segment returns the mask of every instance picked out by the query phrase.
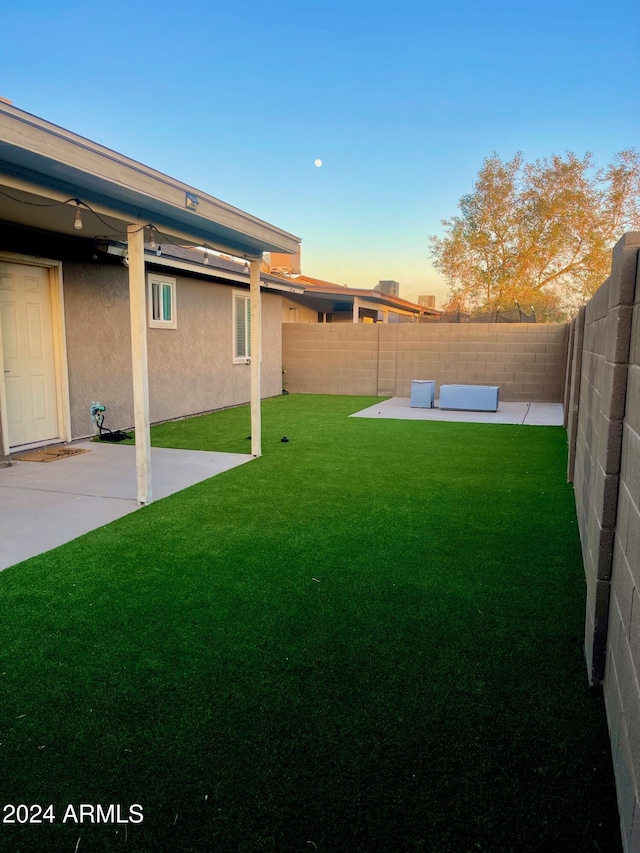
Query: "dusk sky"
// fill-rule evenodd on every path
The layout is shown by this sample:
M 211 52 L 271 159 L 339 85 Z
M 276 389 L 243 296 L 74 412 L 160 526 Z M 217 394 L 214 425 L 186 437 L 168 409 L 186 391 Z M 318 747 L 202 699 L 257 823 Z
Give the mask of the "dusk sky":
M 640 3 L 626 0 L 611 6 L 599 0 L 450 1 L 446 3 L 366 0 L 270 0 L 248 0 L 234 5 L 191 0 L 155 3 L 7 0 L 1 12 L 0 94 L 19 107 L 171 175 L 301 237 L 304 274 L 358 287 L 372 287 L 381 279 L 397 279 L 404 299 L 435 292 L 440 303 L 446 289 L 430 264 L 428 235 L 442 233 L 441 219 L 454 215 L 460 195 L 470 191 L 483 159 L 495 151 L 505 160 L 521 150 L 527 160 L 573 151 L 579 155 L 591 150 L 597 165 L 606 165 L 618 150 L 640 146 Z

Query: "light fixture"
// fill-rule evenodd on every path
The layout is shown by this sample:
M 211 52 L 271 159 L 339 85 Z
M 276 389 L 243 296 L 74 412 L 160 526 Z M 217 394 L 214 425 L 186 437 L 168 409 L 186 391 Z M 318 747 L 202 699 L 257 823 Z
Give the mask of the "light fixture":
M 122 257 L 127 255 L 127 247 L 124 243 L 114 242 L 107 240 L 96 240 L 95 246 L 98 250 L 106 253 L 106 254 L 122 258 Z
M 77 230 L 82 230 L 83 226 L 80 204 L 79 200 L 76 200 L 76 204 L 77 206 L 74 224 L 74 228 Z
M 205 247 L 204 254 L 204 261 L 203 261 L 205 265 L 209 265 L 209 249 Z
M 161 256 L 162 252 L 162 246 L 160 245 L 158 245 L 156 250 L 156 254 L 158 257 Z
M 196 210 L 198 206 L 199 202 L 198 196 L 192 193 L 186 192 L 185 195 L 185 208 L 192 210 Z
M 156 249 L 156 244 L 153 227 L 151 227 L 150 230 L 150 246 L 151 250 L 155 251 Z

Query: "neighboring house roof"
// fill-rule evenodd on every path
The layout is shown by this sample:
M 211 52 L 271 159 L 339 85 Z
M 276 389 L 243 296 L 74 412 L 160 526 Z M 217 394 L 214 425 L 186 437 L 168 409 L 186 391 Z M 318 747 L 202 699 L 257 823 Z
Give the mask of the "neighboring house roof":
M 439 316 L 441 312 L 436 309 L 431 309 L 406 300 L 370 289 L 351 288 L 345 285 L 341 285 L 303 275 L 298 275 L 287 279 L 305 286 L 305 295 L 313 296 L 314 294 L 318 296 L 338 297 L 340 301 L 351 301 L 355 298 L 365 299 L 388 308 L 392 308 L 411 313 Z

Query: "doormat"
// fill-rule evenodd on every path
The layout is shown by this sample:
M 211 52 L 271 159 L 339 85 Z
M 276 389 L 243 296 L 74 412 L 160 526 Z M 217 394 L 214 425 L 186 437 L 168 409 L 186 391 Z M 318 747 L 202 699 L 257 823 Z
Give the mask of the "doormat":
M 50 447 L 12 455 L 12 459 L 17 461 L 40 462 L 51 462 L 91 451 L 89 449 L 62 447 Z

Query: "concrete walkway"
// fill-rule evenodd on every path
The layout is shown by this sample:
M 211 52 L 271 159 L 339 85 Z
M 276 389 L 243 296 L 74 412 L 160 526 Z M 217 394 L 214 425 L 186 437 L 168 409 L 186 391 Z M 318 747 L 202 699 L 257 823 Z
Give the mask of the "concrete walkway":
M 410 399 L 395 397 L 374 405 L 352 415 L 353 417 L 404 419 L 456 422 L 512 424 L 557 426 L 563 426 L 563 409 L 560 403 L 528 403 L 500 402 L 497 412 L 483 412 L 448 410 L 441 410 L 438 406 L 439 401 L 436 401 L 436 407 L 431 409 L 410 407 Z
M 49 550 L 138 509 L 136 498 L 135 447 L 93 442 L 79 442 L 71 447 L 85 449 L 89 452 L 47 463 L 18 461 L 8 468 L 0 469 L 0 570 L 26 559 Z M 151 448 L 153 495 L 155 501 L 251 460 L 253 456 L 242 454 Z

